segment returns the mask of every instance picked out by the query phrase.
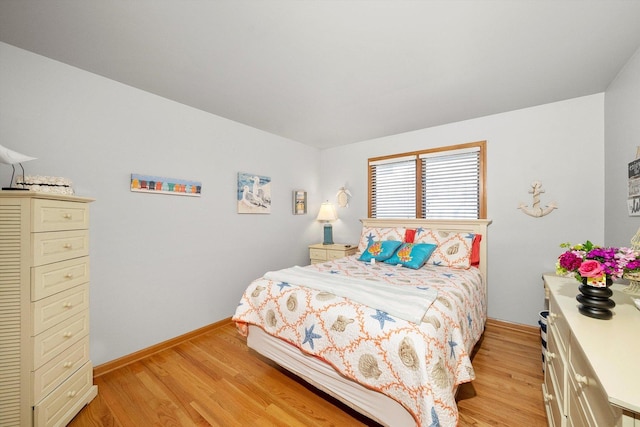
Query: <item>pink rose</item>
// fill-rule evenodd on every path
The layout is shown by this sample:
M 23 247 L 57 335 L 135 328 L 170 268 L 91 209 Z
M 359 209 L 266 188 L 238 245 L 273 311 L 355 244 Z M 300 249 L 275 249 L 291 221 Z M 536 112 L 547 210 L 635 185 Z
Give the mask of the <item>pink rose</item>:
M 599 261 L 593 260 L 588 260 L 583 262 L 578 269 L 579 274 L 583 277 L 598 277 L 603 275 L 603 268 Z

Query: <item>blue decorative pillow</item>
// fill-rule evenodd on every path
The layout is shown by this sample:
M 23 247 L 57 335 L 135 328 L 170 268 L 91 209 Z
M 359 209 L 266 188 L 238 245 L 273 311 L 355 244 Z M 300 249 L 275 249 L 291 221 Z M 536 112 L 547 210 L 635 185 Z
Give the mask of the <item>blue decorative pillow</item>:
M 371 259 L 375 259 L 377 261 L 383 261 L 391 257 L 397 249 L 401 246 L 402 242 L 393 240 L 386 240 L 384 241 L 374 241 L 370 243 L 365 251 L 360 256 L 359 260 L 367 262 L 371 261 Z
M 433 253 L 438 245 L 422 243 L 403 243 L 392 257 L 388 258 L 384 262 L 396 265 L 400 264 L 406 267 L 414 269 L 418 269 L 422 267 Z

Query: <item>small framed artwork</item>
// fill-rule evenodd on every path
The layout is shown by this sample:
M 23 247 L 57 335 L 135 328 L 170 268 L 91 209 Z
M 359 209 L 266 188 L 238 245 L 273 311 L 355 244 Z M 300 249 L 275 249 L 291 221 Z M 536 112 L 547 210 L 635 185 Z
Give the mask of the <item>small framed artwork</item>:
M 640 216 L 640 159 L 636 159 L 628 164 L 628 216 Z
M 307 192 L 303 190 L 293 190 L 293 215 L 303 215 L 307 213 Z
M 164 177 L 146 175 L 131 173 L 130 190 L 133 192 L 143 192 L 157 194 L 162 194 L 201 197 L 202 186 L 201 182 L 197 181 Z
M 237 184 L 237 213 L 269 214 L 271 210 L 271 178 L 251 173 L 239 172 Z

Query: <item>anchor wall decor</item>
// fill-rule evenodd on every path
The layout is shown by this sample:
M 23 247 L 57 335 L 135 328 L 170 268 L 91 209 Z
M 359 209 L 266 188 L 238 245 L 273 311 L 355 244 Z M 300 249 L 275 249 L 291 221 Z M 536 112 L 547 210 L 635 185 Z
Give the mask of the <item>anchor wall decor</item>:
M 532 189 L 528 191 L 531 194 L 533 194 L 533 203 L 531 207 L 528 206 L 523 203 L 519 203 L 518 209 L 522 210 L 526 214 L 533 217 L 539 218 L 547 215 L 557 208 L 555 202 L 552 202 L 543 208 L 539 206 L 540 204 L 540 194 L 546 192 L 541 188 L 542 184 L 538 181 L 534 181 L 531 185 Z

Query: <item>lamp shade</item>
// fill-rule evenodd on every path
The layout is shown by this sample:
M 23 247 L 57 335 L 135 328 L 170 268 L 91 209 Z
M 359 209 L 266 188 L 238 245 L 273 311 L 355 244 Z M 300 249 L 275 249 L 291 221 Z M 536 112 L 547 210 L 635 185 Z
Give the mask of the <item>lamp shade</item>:
M 318 221 L 324 221 L 328 222 L 337 220 L 338 218 L 336 210 L 334 205 L 330 202 L 326 202 L 321 204 L 320 210 L 318 215 L 316 219 Z

